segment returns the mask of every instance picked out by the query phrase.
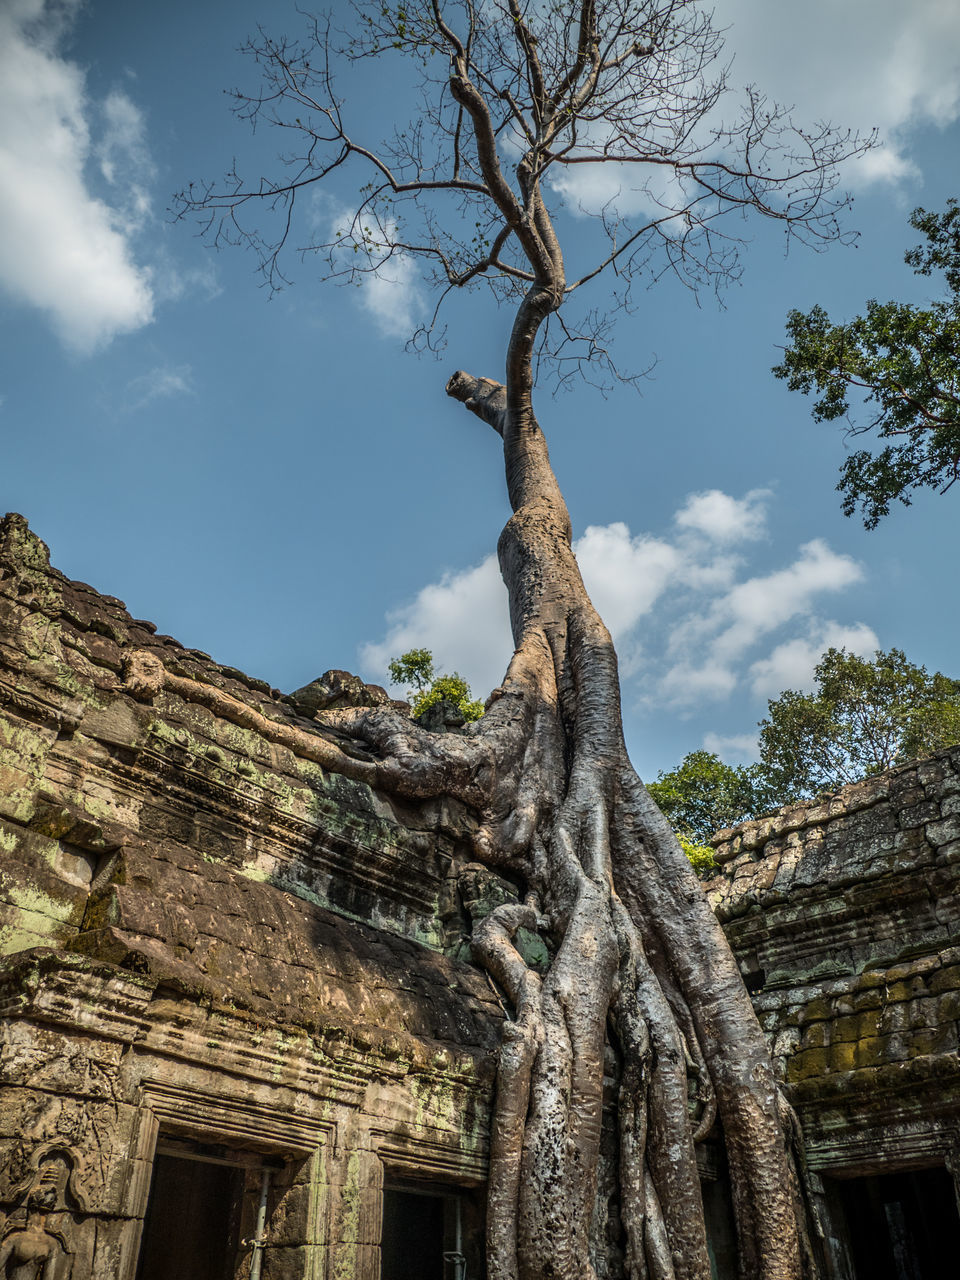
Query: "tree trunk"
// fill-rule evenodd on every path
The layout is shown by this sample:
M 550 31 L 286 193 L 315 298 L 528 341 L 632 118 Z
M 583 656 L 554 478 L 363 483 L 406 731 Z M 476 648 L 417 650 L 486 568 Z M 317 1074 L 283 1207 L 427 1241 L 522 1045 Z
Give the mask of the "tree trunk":
M 712 135 L 725 74 L 707 74 L 720 49 L 708 15 L 692 2 L 454 5 L 426 0 L 403 8 L 359 2 L 359 33 L 343 50 L 351 62 L 397 47 L 440 69 L 423 77 L 437 92 L 425 115 L 377 156 L 346 133 L 330 73 L 337 43 L 315 22 L 314 46 L 264 38 L 251 49 L 268 70 L 263 92 L 238 99 L 242 116 L 295 129 L 305 141 L 288 181 L 243 185 L 233 173 L 225 191 L 180 196 L 181 208 L 200 211 L 213 238 L 251 242 L 271 283 L 279 280 L 278 256 L 291 232 L 294 196 L 355 158 L 373 167 L 346 233 L 331 232 L 329 274 L 359 282 L 392 260 L 427 262 L 449 292 L 486 280 L 498 299 L 519 300 L 507 351 L 505 385 L 457 372 L 446 389 L 501 435 L 512 515 L 498 543 L 516 650 L 480 721 L 462 735 L 433 735 L 391 711 L 357 710 L 325 714 L 371 749 L 362 755 L 316 734 L 304 749 L 359 779 L 410 796 L 455 795 L 480 812 L 474 855 L 521 887 L 521 902 L 500 907 L 474 929 L 473 952 L 513 1005 L 504 1033 L 491 1141 L 488 1253 L 491 1280 L 587 1280 L 616 1270 L 622 1252 L 627 1280 L 708 1280 L 710 1267 L 694 1147 L 714 1128 L 722 1131 L 728 1157 L 743 1276 L 753 1280 L 798 1280 L 811 1269 L 797 1179 L 783 1129 L 796 1136 L 796 1120 L 780 1096 L 760 1029 L 728 947 L 685 855 L 631 767 L 623 742 L 617 662 L 610 636 L 588 598 L 572 551 L 570 522 L 532 406 L 537 336 L 572 294 L 604 272 L 618 273 L 622 285 L 661 260 L 689 284 L 735 272 L 735 253 L 712 235 L 714 217 L 753 210 L 815 237 L 835 236 L 832 166 L 864 145 L 829 131 L 796 134 L 779 111 L 751 92 L 740 121 Z M 599 262 L 570 283 L 542 184 L 579 162 L 662 168 L 679 197 L 632 223 L 612 205 L 596 223 L 607 237 Z M 281 216 L 282 232 L 273 243 L 246 229 L 236 211 L 260 198 Z M 538 930 L 552 957 L 546 973 L 531 971 L 515 941 L 519 928 Z M 564 330 L 561 348 L 584 341 L 584 363 L 604 359 L 601 322 Z M 448 237 L 431 201 L 439 191 L 454 195 L 459 208 Z M 611 1182 L 611 1138 L 615 1138 L 618 1190 L 610 1214 L 596 1202 Z M 616 1108 L 616 1135 L 603 1131 L 604 1106 Z M 417 213 L 409 236 L 400 209 Z M 154 677 L 140 669 L 134 676 L 145 689 Z
M 750 1280 L 798 1280 L 813 1273 L 798 1182 L 783 1128 L 788 1107 L 780 1097 L 765 1043 L 732 954 L 683 851 L 631 766 L 623 741 L 617 660 L 610 635 L 589 600 L 572 550 L 570 520 L 530 403 L 529 351 L 507 367 L 517 391 L 457 372 L 446 389 L 502 435 L 512 514 L 498 545 L 516 648 L 506 676 L 469 736 L 431 735 L 388 711 L 355 711 L 330 714 L 379 751 L 375 782 L 412 795 L 455 793 L 481 810 L 475 857 L 523 886 L 523 902 L 499 906 L 474 930 L 473 956 L 502 988 L 514 1011 L 504 1030 L 491 1136 L 487 1231 L 489 1280 L 593 1280 L 622 1251 L 625 1280 L 709 1280 L 711 1273 L 694 1145 L 719 1123 L 728 1159 L 742 1275 Z M 623 1241 L 605 1239 L 597 1209 L 606 1066 L 612 1056 L 617 1065 L 617 1205 Z M 528 967 L 514 941 L 519 927 L 540 931 L 552 957 L 545 975 Z M 513 330 L 526 348 L 552 300 L 534 289 Z
M 491 1279 L 564 1280 L 592 1276 L 602 1241 L 591 1239 L 599 1163 L 605 1045 L 614 1044 L 620 1063 L 620 1211 L 627 1237 L 627 1276 L 707 1278 L 710 1272 L 694 1149 L 695 1125 L 688 1104 L 688 1062 L 699 1066 L 708 1127 L 716 1104 L 726 1142 L 744 1275 L 781 1280 L 802 1275 L 802 1217 L 781 1124 L 779 1098 L 764 1040 L 726 940 L 676 839 L 632 769 L 623 743 L 617 663 L 611 638 L 587 596 L 571 547 L 570 521 L 524 386 L 509 406 L 504 387 L 458 373 L 447 389 L 502 434 L 513 515 L 499 541 L 500 564 L 509 594 L 516 652 L 499 695 L 477 735 L 494 743 L 499 769 L 477 851 L 482 860 L 520 875 L 527 890 L 526 916 L 503 907 L 475 942 L 475 954 L 505 989 L 517 1012 L 505 1035 L 494 1126 L 489 1257 Z M 528 970 L 510 940 L 519 923 L 537 918 L 554 945 L 552 965 L 542 981 Z

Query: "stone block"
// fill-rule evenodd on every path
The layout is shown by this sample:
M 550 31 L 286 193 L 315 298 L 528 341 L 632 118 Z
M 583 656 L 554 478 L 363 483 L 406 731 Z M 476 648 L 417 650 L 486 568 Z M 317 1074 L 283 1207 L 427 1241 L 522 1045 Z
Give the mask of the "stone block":
M 312 1192 L 310 1186 L 293 1186 L 283 1191 L 275 1205 L 271 1207 L 269 1222 L 269 1237 L 271 1246 L 300 1246 L 311 1243 L 309 1236 Z
M 925 829 L 926 839 L 935 846 L 942 846 L 960 839 L 960 814 L 954 814 L 939 821 L 930 822 Z
M 841 1046 L 844 1051 L 842 1056 L 844 1065 L 840 1068 L 845 1070 L 869 1068 L 881 1065 L 885 1060 L 886 1043 L 883 1037 L 873 1036 L 863 1038 L 850 1045 Z
M 935 1024 L 939 1025 L 960 1019 L 960 991 L 952 990 L 946 992 L 937 999 L 936 1003 Z
M 854 1012 L 860 1012 L 879 1009 L 884 1002 L 878 987 L 859 989 L 852 995 L 850 1003 Z
M 813 1081 L 818 1081 L 828 1074 L 829 1066 L 828 1050 L 821 1048 L 804 1050 L 789 1060 L 786 1065 L 786 1079 L 789 1084 Z
M 945 1026 L 920 1028 L 911 1031 L 905 1041 L 908 1057 L 912 1058 L 933 1055 L 956 1053 L 958 1043 L 957 1028 L 955 1022 Z
M 906 1002 L 887 1004 L 880 1012 L 877 1022 L 877 1029 L 880 1034 L 887 1035 L 894 1032 L 899 1032 L 907 1029 L 909 1025 L 908 1006 Z
M 870 1060 L 864 1047 L 864 1042 L 842 1041 L 833 1044 L 828 1052 L 828 1063 L 830 1072 L 848 1071 L 857 1066 L 864 1066 Z
M 308 1277 L 319 1277 L 325 1273 L 319 1269 L 322 1259 L 322 1251 L 320 1246 L 310 1246 L 306 1245 L 277 1247 L 271 1244 L 263 1251 L 261 1261 L 261 1272 L 262 1280 L 304 1280 Z M 249 1266 L 242 1274 L 249 1274 Z
M 935 800 L 925 799 L 919 803 L 906 807 L 899 812 L 899 820 L 901 828 L 906 829 L 921 826 L 928 823 L 935 822 L 941 815 L 940 806 Z
M 381 1267 L 379 1244 L 373 1245 L 346 1244 L 342 1243 L 331 1247 L 330 1254 L 329 1280 L 379 1280 Z M 269 1276 L 264 1280 L 272 1280 Z
M 0 1082 L 56 1093 L 104 1099 L 117 1097 L 119 1088 L 118 1068 L 124 1047 L 118 1043 L 87 1036 L 72 1038 L 43 1025 L 11 1020 L 0 1029 Z
M 831 1022 L 818 1021 L 807 1025 L 803 1031 L 800 1041 L 800 1046 L 802 1050 L 828 1047 L 831 1042 Z

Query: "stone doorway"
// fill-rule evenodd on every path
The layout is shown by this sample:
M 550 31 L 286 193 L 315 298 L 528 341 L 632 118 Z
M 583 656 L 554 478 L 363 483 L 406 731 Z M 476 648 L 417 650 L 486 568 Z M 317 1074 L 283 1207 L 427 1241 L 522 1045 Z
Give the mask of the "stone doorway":
M 953 1270 L 960 1255 L 960 1222 L 952 1177 L 943 1166 L 836 1180 L 833 1184 L 834 1195 L 842 1210 L 852 1280 L 939 1280 Z
M 164 1136 L 156 1148 L 135 1280 L 234 1280 L 239 1275 L 260 1274 L 264 1256 L 264 1229 L 267 1223 L 267 1199 L 272 1177 L 283 1181 L 284 1162 L 246 1151 Z
M 431 1184 L 404 1184 L 384 1186 L 381 1240 L 381 1280 L 481 1280 L 483 1273 L 482 1248 L 482 1225 L 471 1193 Z
M 235 1260 L 239 1241 L 239 1205 L 242 1188 L 242 1170 L 224 1163 L 157 1152 L 141 1246 L 137 1280 L 172 1280 L 189 1275 L 193 1280 L 233 1280 Z

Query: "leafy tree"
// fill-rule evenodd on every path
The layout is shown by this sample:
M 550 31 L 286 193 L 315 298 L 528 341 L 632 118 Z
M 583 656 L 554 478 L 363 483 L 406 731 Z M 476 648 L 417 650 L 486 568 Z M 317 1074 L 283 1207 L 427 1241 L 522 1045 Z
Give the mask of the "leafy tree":
M 698 750 L 688 753 L 674 770 L 659 773 L 656 781 L 649 784 L 647 789 L 673 827 L 686 854 L 699 875 L 710 874 L 716 867 L 712 848 L 708 842 L 715 832 L 752 816 L 756 810 L 757 800 L 753 771 L 747 768 L 729 766 L 714 753 Z
M 789 689 L 769 703 L 769 717 L 760 723 L 760 762 L 758 774 L 767 795 L 780 804 L 833 790 L 913 758 L 960 742 L 960 682 L 908 662 L 902 650 L 877 651 L 872 661 L 833 647 L 825 653 L 815 670 L 816 691 L 809 695 Z
M 402 654 L 399 658 L 391 660 L 388 665 L 391 682 L 396 685 L 413 686 L 408 693 L 409 701 L 429 688 L 435 678 L 435 674 L 432 651 L 425 648 L 413 648 Z
M 405 652 L 400 658 L 389 661 L 390 680 L 395 684 L 412 686 L 407 695 L 413 706 L 414 717 L 419 717 L 432 706 L 444 700 L 453 704 L 467 722 L 479 720 L 485 711 L 483 701 L 473 699 L 468 683 L 457 673 L 436 675 L 434 668 L 432 652 L 424 648 L 416 648 Z
M 661 773 L 647 788 L 674 828 L 681 843 L 699 874 L 714 868 L 709 838 L 721 829 L 794 801 L 834 790 L 905 761 L 960 743 L 960 682 L 911 663 L 901 650 L 877 651 L 872 661 L 834 647 L 825 652 L 815 670 L 816 690 L 811 695 L 788 689 L 768 703 L 769 717 L 760 722 L 760 759 L 755 765 L 732 767 L 704 750 L 690 752 L 675 770 Z
M 717 831 L 753 815 L 756 799 L 753 777 L 749 769 L 727 765 L 715 754 L 701 749 L 687 754 L 676 769 L 659 773 L 656 782 L 648 784 L 648 790 L 672 825 L 689 840 L 704 843 Z
M 572 310 L 599 278 L 614 276 L 613 305 L 627 303 L 631 282 L 672 270 L 690 285 L 716 285 L 738 271 L 735 229 L 750 212 L 775 218 L 791 235 L 822 240 L 836 237 L 835 164 L 863 145 L 828 128 L 795 130 L 780 110 L 753 91 L 725 124 L 725 59 L 709 10 L 687 0 L 411 0 L 403 7 L 358 0 L 354 34 L 344 39 L 316 20 L 303 43 L 262 36 L 249 47 L 264 76 L 259 92 L 236 99 L 242 117 L 283 130 L 285 171 L 245 183 L 235 169 L 224 184 L 190 189 L 181 210 L 200 212 L 213 242 L 239 241 L 256 249 L 269 282 L 282 283 L 286 242 L 320 253 L 328 278 L 356 282 L 400 259 L 421 264 L 441 293 L 484 288 L 513 309 L 503 383 L 457 371 L 446 389 L 501 438 L 512 516 L 498 542 L 516 648 L 500 690 L 473 734 L 436 736 L 387 709 L 350 709 L 327 715 L 374 750 L 370 764 L 344 755 L 344 771 L 402 795 L 457 795 L 481 815 L 471 855 L 522 884 L 521 902 L 501 904 L 473 928 L 473 956 L 495 978 L 513 1009 L 503 1041 L 491 1134 L 487 1213 L 488 1271 L 496 1280 L 588 1280 L 611 1266 L 606 1214 L 596 1212 L 607 1055 L 620 1059 L 618 1166 L 603 1174 L 618 1186 L 615 1216 L 624 1229 L 625 1275 L 704 1280 L 711 1275 L 694 1147 L 719 1116 L 726 1139 L 742 1271 L 756 1280 L 798 1280 L 802 1271 L 802 1214 L 782 1125 L 787 1111 L 776 1087 L 763 1036 L 729 948 L 677 840 L 632 769 L 623 742 L 616 657 L 610 637 L 586 594 L 571 547 L 571 523 L 532 404 L 536 373 L 550 355 L 559 379 L 612 375 L 603 309 Z M 351 132 L 336 72 L 378 56 L 400 58 L 419 80 L 424 98 L 419 119 L 394 129 L 394 105 L 383 109 L 388 139 L 378 147 Z M 614 201 L 584 227 L 570 275 L 557 230 L 563 178 L 591 166 L 618 166 L 619 181 L 640 193 L 622 214 Z M 314 202 L 299 199 L 335 173 L 342 180 L 352 166 L 362 171 L 352 214 L 325 231 Z M 549 935 L 551 962 L 546 975 L 528 966 L 513 939 L 521 927 Z
M 881 447 L 854 450 L 843 463 L 839 485 L 844 513 L 851 516 L 859 506 L 866 529 L 873 529 L 896 499 L 909 507 L 913 491 L 927 487 L 946 493 L 960 476 L 960 205 L 952 198 L 942 214 L 916 209 L 909 221 L 928 241 L 905 254 L 905 261 L 924 277 L 942 271 L 947 295 L 924 308 L 905 303 L 868 301 L 866 314 L 844 324 L 832 324 L 823 308 L 815 305 L 807 314 L 791 310 L 786 327 L 792 344 L 786 348 L 783 362 L 772 371 L 793 390 L 819 395 L 812 408 L 815 421 L 833 420 L 848 416 L 852 394 L 875 408 L 849 428 L 855 437 L 873 432 Z

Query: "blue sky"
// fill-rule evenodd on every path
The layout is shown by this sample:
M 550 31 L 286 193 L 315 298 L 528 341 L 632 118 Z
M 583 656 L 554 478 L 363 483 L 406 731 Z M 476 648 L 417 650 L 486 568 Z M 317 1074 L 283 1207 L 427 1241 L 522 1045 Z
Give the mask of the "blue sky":
M 334 666 L 383 681 L 386 660 L 413 644 L 432 646 L 442 667 L 460 669 L 482 697 L 498 680 L 510 655 L 504 600 L 491 555 L 508 512 L 495 437 L 443 394 L 453 369 L 500 377 L 508 318 L 479 297 L 448 311 L 447 347 L 437 359 L 406 354 L 401 329 L 425 302 L 414 277 L 370 291 L 321 285 L 319 262 L 291 262 L 295 286 L 270 299 L 248 254 L 207 250 L 189 226 L 166 219 L 171 194 L 193 179 L 220 175 L 235 155 L 250 169 L 269 165 L 277 140 L 249 133 L 230 114 L 224 88 L 255 85 L 255 68 L 236 51 L 259 22 L 275 33 L 300 29 L 294 5 L 243 0 L 0 2 L 0 509 L 22 511 L 65 572 L 118 597 L 165 632 L 289 691 Z M 605 400 L 587 387 L 537 404 L 573 518 L 584 574 L 621 650 L 627 742 L 644 777 L 705 744 L 735 761 L 748 757 L 758 718 L 780 688 L 803 686 L 824 646 L 903 648 L 914 661 L 960 676 L 955 558 L 958 495 L 924 496 L 870 533 L 841 515 L 834 487 L 846 445 L 835 425 L 812 423 L 808 404 L 770 376 L 788 309 L 822 302 L 837 320 L 859 312 L 868 297 L 925 299 L 930 286 L 903 265 L 912 207 L 938 208 L 956 191 L 960 136 L 960 7 L 931 0 L 812 0 L 803 7 L 764 0 L 720 0 L 736 81 L 756 81 L 806 120 L 825 116 L 859 129 L 880 128 L 886 145 L 848 175 L 858 247 L 785 253 L 772 228 L 753 225 L 742 282 L 726 293 L 724 310 L 665 279 L 619 324 L 618 353 L 636 368 L 657 362 L 638 393 L 622 388 Z M 397 69 L 353 85 L 356 129 L 370 139 L 407 108 Z M 589 227 L 571 212 L 562 226 L 573 253 Z M 350 195 L 347 181 L 329 191 L 332 211 Z

